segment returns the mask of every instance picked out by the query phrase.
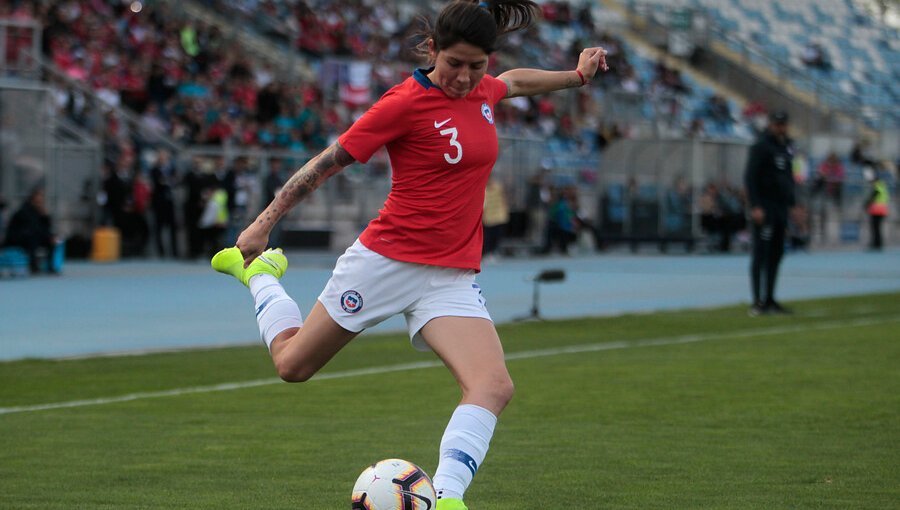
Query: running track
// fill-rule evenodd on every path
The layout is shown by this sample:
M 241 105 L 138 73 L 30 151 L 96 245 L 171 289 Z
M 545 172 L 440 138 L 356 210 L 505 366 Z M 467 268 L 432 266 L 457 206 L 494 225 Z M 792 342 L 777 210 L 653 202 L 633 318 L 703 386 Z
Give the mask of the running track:
M 68 263 L 63 276 L 0 280 L 0 360 L 65 357 L 244 344 L 259 342 L 250 293 L 234 280 L 213 272 L 206 263 L 145 261 L 108 264 Z M 495 322 L 507 322 L 529 313 L 532 301 L 532 284 L 525 279 L 543 269 L 560 268 L 568 273 L 565 282 L 541 285 L 540 313 L 547 318 L 609 315 L 748 303 L 748 255 L 671 255 L 614 253 L 571 257 L 512 259 L 485 265 L 478 279 Z M 900 248 L 878 253 L 845 250 L 788 254 L 783 264 L 778 293 L 782 301 L 820 297 L 900 291 Z M 328 278 L 337 254 L 299 253 L 289 254 L 290 266 L 283 282 L 306 315 Z M 406 329 L 402 317 L 394 317 L 373 331 L 393 331 Z

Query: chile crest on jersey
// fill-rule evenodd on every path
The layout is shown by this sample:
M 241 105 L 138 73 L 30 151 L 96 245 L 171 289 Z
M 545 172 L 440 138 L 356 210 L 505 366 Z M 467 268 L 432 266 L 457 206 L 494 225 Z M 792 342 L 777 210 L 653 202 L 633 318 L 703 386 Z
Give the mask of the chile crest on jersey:
M 489 124 L 492 125 L 494 124 L 493 114 L 491 108 L 486 102 L 481 104 L 481 111 L 482 115 Z

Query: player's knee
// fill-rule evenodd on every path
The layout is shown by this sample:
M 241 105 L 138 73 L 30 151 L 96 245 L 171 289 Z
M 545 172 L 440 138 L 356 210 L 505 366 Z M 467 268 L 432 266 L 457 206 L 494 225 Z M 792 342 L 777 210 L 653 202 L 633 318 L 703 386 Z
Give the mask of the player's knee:
M 484 406 L 496 412 L 498 412 L 505 408 L 511 400 L 515 391 L 514 385 L 511 379 L 508 375 L 494 377 L 486 380 L 468 390 L 467 400 L 479 402 Z
M 508 376 L 496 383 L 495 393 L 498 404 L 500 404 L 504 407 L 512 400 L 515 390 L 514 384 L 511 378 Z
M 312 378 L 316 371 L 305 364 L 301 363 L 293 362 L 289 360 L 281 360 L 276 363 L 276 369 L 279 376 L 283 381 L 293 383 L 305 382 Z
M 308 381 L 314 374 L 315 372 L 292 369 L 280 369 L 278 372 L 279 376 L 283 381 L 291 383 L 299 383 Z

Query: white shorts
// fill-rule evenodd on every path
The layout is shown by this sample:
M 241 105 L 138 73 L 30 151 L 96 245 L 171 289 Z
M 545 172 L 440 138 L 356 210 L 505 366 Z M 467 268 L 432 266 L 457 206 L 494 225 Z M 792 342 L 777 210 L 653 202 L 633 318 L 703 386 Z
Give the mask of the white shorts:
M 475 317 L 491 320 L 480 287 L 475 282 L 475 271 L 403 262 L 385 257 L 369 249 L 358 240 L 337 260 L 332 276 L 318 298 L 329 314 L 341 327 L 353 332 L 360 332 L 400 313 L 405 315 L 412 346 L 424 352 L 430 350 L 419 332 L 433 318 L 445 316 Z

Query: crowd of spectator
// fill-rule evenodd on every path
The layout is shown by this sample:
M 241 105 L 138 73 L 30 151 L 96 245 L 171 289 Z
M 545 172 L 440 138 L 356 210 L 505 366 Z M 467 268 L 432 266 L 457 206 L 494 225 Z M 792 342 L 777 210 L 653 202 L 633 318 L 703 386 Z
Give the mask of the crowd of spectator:
M 155 141 L 161 136 L 186 145 L 226 145 L 316 152 L 344 130 L 368 104 L 345 104 L 314 81 L 286 81 L 280 70 L 246 53 L 240 45 L 215 25 L 208 25 L 177 13 L 165 2 L 134 9 L 132 4 L 106 0 L 68 0 L 60 2 L 12 2 L 7 17 L 37 20 L 43 26 L 42 53 L 66 78 L 54 80 L 56 105 L 79 124 L 103 133 L 107 143 L 107 160 L 116 161 L 123 145 Z M 629 125 L 605 119 L 601 103 L 606 91 L 621 90 L 648 96 L 658 115 L 674 115 L 683 105 L 683 97 L 691 93 L 678 71 L 658 63 L 655 77 L 644 83 L 634 70 L 622 40 L 601 30 L 593 20 L 591 4 L 575 7 L 561 1 L 541 3 L 544 21 L 527 32 L 513 34 L 491 61 L 492 73 L 518 65 L 563 69 L 572 65 L 583 45 L 601 45 L 607 49 L 611 71 L 598 79 L 596 86 L 579 90 L 574 96 L 563 94 L 536 99 L 517 98 L 497 108 L 498 126 L 508 134 L 554 138 L 558 150 L 583 154 L 599 151 L 615 136 L 629 136 Z M 366 0 L 308 1 L 245 0 L 234 2 L 204 0 L 209 7 L 228 14 L 302 54 L 317 67 L 328 56 L 371 62 L 371 101 L 422 63 L 414 51 L 422 15 L 431 13 L 427 5 L 400 2 L 388 4 Z M 86 114 L 88 102 L 83 91 L 67 86 L 67 79 L 86 84 L 105 105 L 124 108 L 140 117 L 137 136 L 122 126 L 123 122 L 107 109 L 99 127 Z M 692 134 L 710 134 L 701 124 L 707 118 L 717 126 L 735 121 L 716 96 L 705 111 L 696 113 L 697 122 L 684 128 Z
M 119 226 L 125 234 L 124 254 L 144 254 L 153 246 L 160 255 L 200 256 L 233 232 L 231 225 L 243 220 L 249 207 L 246 196 L 264 193 L 250 188 L 264 184 L 267 196 L 284 180 L 285 162 L 276 158 L 266 164 L 272 174 L 247 178 L 254 170 L 246 159 L 198 158 L 186 165 L 176 165 L 163 139 L 187 146 L 237 147 L 308 152 L 319 151 L 344 130 L 368 104 L 350 104 L 312 80 L 287 80 L 281 70 L 247 53 L 225 29 L 191 19 L 162 2 L 142 6 L 110 0 L 66 0 L 4 3 L 3 16 L 20 20 L 37 20 L 43 27 L 41 51 L 59 74 L 49 75 L 56 107 L 74 122 L 101 135 L 104 142 L 104 175 L 99 197 L 105 222 Z M 538 98 L 516 98 L 499 104 L 495 113 L 498 129 L 506 135 L 539 137 L 564 154 L 594 155 L 616 139 L 633 135 L 630 124 L 607 117 L 604 103 L 621 92 L 637 96 L 660 117 L 687 124 L 675 126 L 689 136 L 729 135 L 735 124 L 765 117 L 765 108 L 751 104 L 737 117 L 726 99 L 714 94 L 699 101 L 680 71 L 661 62 L 651 63 L 652 73 L 638 72 L 638 64 L 648 65 L 621 40 L 594 22 L 591 3 L 575 7 L 564 1 L 542 2 L 543 22 L 527 31 L 511 35 L 489 63 L 492 74 L 516 66 L 563 69 L 571 66 L 584 45 L 600 45 L 607 49 L 610 72 L 597 77 L 592 86 Z M 430 6 L 408 2 L 387 3 L 370 0 L 243 0 L 230 2 L 203 0 L 210 7 L 299 53 L 321 70 L 323 60 L 333 57 L 361 60 L 371 63 L 371 101 L 422 63 L 414 52 L 422 13 L 428 14 Z M 179 247 L 176 219 L 183 219 L 188 243 Z M 138 129 L 130 129 L 118 111 L 131 112 Z M 102 115 L 90 115 L 92 97 L 100 100 Z
M 234 145 L 316 150 L 324 146 L 327 136 L 342 127 L 341 120 L 322 100 L 322 93 L 315 83 L 288 84 L 278 79 L 277 72 L 267 65 L 249 57 L 234 40 L 225 38 L 219 28 L 173 15 L 164 4 L 134 12 L 125 3 L 94 0 L 41 4 L 35 14 L 45 25 L 43 48 L 46 57 L 67 77 L 87 84 L 107 106 L 122 106 L 140 117 L 141 141 L 153 142 L 155 137 L 164 136 L 186 145 Z M 84 122 L 76 90 L 60 90 L 58 103 L 74 121 Z M 106 127 L 113 142 L 126 143 L 117 126 Z M 107 153 L 108 159 L 116 160 L 116 150 Z M 115 119 L 107 118 L 107 124 L 115 124 Z

